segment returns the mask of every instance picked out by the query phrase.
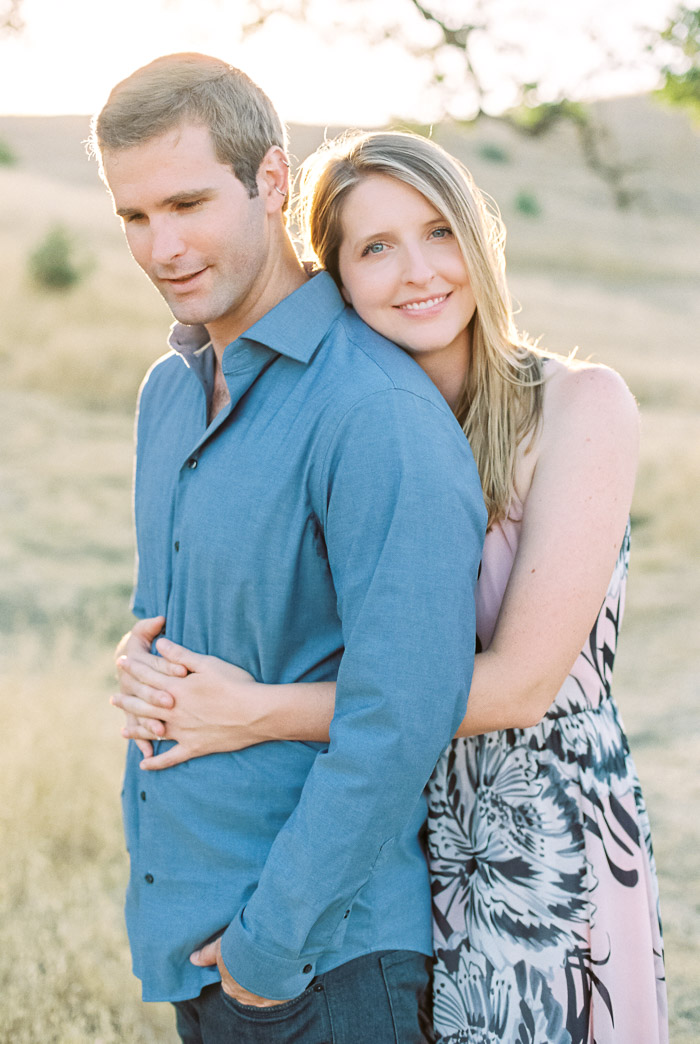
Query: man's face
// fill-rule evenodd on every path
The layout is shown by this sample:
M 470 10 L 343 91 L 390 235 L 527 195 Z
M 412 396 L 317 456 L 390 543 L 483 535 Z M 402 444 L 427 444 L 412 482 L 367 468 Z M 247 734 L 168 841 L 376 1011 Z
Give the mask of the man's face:
M 105 175 L 133 257 L 163 296 L 176 319 L 185 324 L 205 323 L 212 338 L 226 344 L 247 327 L 246 316 L 256 308 L 266 284 L 265 268 L 269 246 L 269 229 L 263 197 L 251 198 L 230 167 L 217 159 L 209 130 L 201 125 L 185 124 L 143 144 L 120 150 L 105 150 L 103 160 Z

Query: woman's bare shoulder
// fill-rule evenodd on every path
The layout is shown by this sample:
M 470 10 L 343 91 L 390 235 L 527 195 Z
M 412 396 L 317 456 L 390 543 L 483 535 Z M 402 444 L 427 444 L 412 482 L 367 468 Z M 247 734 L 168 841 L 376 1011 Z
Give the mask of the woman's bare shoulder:
M 551 355 L 546 358 L 543 369 L 544 373 L 543 421 L 546 428 L 549 421 L 559 421 L 565 416 L 569 423 L 592 424 L 599 422 L 629 428 L 638 429 L 639 419 L 637 404 L 623 377 L 616 371 L 602 364 L 586 362 L 570 357 Z
M 525 504 L 538 464 L 574 467 L 584 446 L 602 461 L 609 461 L 613 455 L 624 460 L 624 469 L 636 470 L 640 430 L 638 409 L 635 399 L 620 374 L 606 366 L 548 353 L 543 360 L 544 389 L 541 422 L 533 438 L 520 448 L 516 462 L 515 489 L 520 500 Z

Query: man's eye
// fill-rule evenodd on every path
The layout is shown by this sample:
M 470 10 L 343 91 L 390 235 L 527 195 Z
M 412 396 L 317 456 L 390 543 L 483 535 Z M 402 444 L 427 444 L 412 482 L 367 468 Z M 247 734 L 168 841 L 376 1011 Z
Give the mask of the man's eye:
M 202 204 L 202 200 L 192 200 L 190 201 L 184 201 L 178 204 L 178 209 L 183 210 L 190 210 L 196 208 Z

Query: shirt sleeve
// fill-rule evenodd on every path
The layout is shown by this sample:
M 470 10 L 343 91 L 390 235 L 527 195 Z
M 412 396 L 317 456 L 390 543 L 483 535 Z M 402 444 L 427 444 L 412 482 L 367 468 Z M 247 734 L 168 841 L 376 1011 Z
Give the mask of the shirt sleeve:
M 338 673 L 335 709 L 328 750 L 317 757 L 294 812 L 275 839 L 256 890 L 222 937 L 222 958 L 233 977 L 251 992 L 276 1000 L 301 994 L 313 976 L 318 955 L 338 945 L 354 898 L 369 878 L 382 849 L 405 829 L 436 762 L 464 716 L 473 667 L 475 643 L 474 591 L 486 520 L 479 480 L 467 441 L 449 412 L 411 392 L 389 389 L 367 397 L 345 416 L 330 442 L 317 494 L 342 626 L 345 650 Z

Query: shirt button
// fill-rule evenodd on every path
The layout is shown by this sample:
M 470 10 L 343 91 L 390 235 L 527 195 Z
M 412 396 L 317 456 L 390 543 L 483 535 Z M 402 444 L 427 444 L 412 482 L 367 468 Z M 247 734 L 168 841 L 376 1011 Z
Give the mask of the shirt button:
M 147 883 L 151 884 L 154 882 L 154 878 L 152 874 L 148 873 L 146 873 L 144 878 Z
M 145 791 L 141 791 L 140 794 L 140 799 L 145 802 L 146 800 L 146 793 Z
M 180 543 L 179 541 L 175 541 L 174 544 L 174 550 L 177 552 L 179 552 L 180 547 Z
M 196 469 L 198 462 L 197 458 L 191 457 L 187 462 L 187 467 L 191 469 Z
M 311 973 L 312 969 L 312 964 L 308 964 L 304 966 L 303 971 L 304 974 L 308 974 Z
M 344 915 L 344 919 L 347 919 L 351 911 L 347 910 Z M 145 801 L 145 794 L 142 793 L 142 796 Z

